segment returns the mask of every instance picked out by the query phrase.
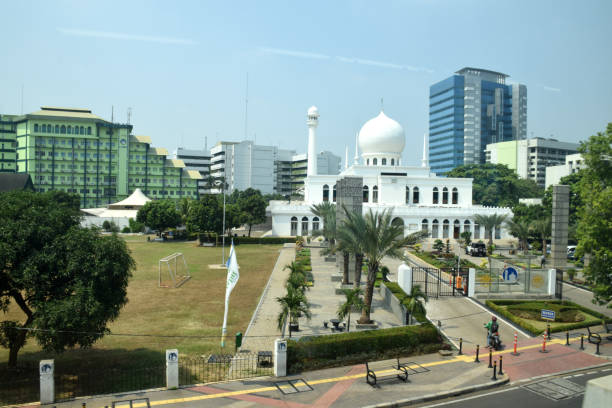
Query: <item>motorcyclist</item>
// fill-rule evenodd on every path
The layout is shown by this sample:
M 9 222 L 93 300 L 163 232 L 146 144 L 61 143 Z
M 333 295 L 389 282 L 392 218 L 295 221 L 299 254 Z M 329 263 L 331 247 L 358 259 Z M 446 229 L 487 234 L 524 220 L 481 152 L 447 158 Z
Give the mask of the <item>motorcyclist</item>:
M 492 347 L 492 340 L 493 334 L 498 332 L 499 327 L 498 325 L 496 316 L 492 316 L 491 321 L 490 321 L 484 325 L 487 330 L 487 345 L 488 347 Z

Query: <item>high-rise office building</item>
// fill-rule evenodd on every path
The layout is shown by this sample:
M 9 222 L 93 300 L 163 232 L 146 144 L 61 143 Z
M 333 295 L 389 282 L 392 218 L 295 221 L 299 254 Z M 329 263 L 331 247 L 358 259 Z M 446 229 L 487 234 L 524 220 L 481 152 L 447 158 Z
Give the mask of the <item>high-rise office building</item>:
M 515 140 L 525 139 L 527 134 L 527 93 L 526 86 L 521 84 L 506 84 L 507 74 L 486 70 L 466 67 L 456 72 L 453 76 L 431 85 L 429 103 L 429 165 L 435 173 L 445 173 L 459 165 L 485 163 L 485 148 L 487 144 Z
M 293 193 L 299 195 L 303 195 L 304 182 L 307 172 L 307 154 L 301 154 L 292 156 L 291 183 Z M 316 164 L 317 174 L 322 175 L 335 175 L 340 173 L 341 158 L 329 151 L 323 151 L 316 155 Z
M 210 170 L 211 156 L 208 150 L 187 149 L 180 147 L 174 151 L 174 155 L 175 159 L 182 160 L 188 170 L 198 171 L 202 178 L 203 179 L 198 180 L 198 195 L 210 193 Z
M 138 187 L 151 198 L 197 197 L 197 180 L 201 178 L 199 172 L 187 170 L 182 160 L 169 159 L 167 149 L 152 146 L 151 137 L 132 135 L 132 125 L 109 122 L 85 109 L 42 107 L 40 111 L 24 115 L 0 115 L 0 145 L 9 152 L 3 152 L 8 163 L 2 162 L 4 170 L 30 174 L 36 191 L 58 190 L 80 194 L 82 208 L 97 207 L 115 202 L 127 197 Z M 5 156 L 14 157 L 14 166 L 9 159 Z

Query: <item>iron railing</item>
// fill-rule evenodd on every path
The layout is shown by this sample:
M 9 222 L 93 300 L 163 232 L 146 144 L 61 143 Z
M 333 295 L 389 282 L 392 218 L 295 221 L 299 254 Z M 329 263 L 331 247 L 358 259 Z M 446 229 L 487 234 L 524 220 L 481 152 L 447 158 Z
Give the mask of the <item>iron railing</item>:
M 7 405 L 39 401 L 39 367 L 37 363 L 20 364 L 17 368 L 10 368 L 0 367 L 0 405 Z
M 238 353 L 235 355 L 210 355 L 199 358 L 181 358 L 179 361 L 179 385 L 182 386 L 201 383 L 215 382 L 255 377 L 268 375 L 272 375 L 273 371 L 271 353 L 260 353 Z

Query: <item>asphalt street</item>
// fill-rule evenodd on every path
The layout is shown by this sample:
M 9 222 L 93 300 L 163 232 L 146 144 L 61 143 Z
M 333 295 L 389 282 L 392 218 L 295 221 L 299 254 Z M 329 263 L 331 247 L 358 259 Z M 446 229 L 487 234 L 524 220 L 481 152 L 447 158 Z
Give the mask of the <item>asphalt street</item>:
M 516 385 L 511 384 L 501 389 L 467 397 L 459 397 L 434 403 L 418 405 L 422 408 L 447 407 L 452 408 L 508 408 L 521 407 L 526 408 L 530 407 L 545 408 L 581 408 L 584 395 L 584 389 L 588 380 L 605 376 L 612 375 L 612 366 L 599 369 L 586 370 L 565 375 L 548 377 Z

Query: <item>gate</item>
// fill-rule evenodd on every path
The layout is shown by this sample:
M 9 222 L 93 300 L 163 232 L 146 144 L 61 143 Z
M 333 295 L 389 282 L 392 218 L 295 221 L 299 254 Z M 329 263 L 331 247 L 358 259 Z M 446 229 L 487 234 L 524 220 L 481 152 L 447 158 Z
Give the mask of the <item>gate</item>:
M 429 297 L 437 298 L 441 296 L 467 296 L 469 268 L 461 268 L 458 270 L 455 268 L 448 268 L 442 269 L 423 267 L 414 267 L 412 273 L 412 286 L 419 285 L 422 292 Z
M 557 269 L 556 272 L 555 293 L 555 297 L 558 299 L 562 300 L 563 284 L 563 271 Z
M 206 383 L 242 379 L 261 376 L 273 375 L 273 365 L 271 352 L 247 352 L 233 355 L 211 355 L 198 358 L 181 358 L 179 361 L 179 385 L 183 386 L 201 383 Z

